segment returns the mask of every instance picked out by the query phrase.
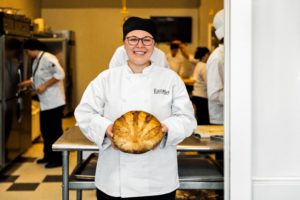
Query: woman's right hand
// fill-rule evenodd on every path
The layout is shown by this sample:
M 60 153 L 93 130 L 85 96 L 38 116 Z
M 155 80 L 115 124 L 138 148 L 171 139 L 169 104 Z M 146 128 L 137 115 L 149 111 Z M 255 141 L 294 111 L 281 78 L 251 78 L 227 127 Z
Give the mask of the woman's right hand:
M 110 124 L 106 130 L 106 133 L 105 133 L 107 137 L 108 137 L 111 142 L 113 148 L 116 149 L 116 148 L 113 143 L 112 138 L 113 138 L 113 134 L 112 130 L 113 124 L 111 124 L 111 126 Z

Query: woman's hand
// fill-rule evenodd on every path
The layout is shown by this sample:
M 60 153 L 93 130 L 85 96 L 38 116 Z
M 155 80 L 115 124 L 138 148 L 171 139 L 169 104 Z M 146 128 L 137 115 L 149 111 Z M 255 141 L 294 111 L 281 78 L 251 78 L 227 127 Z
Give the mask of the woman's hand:
M 168 127 L 164 124 L 162 124 L 162 131 L 164 134 L 168 132 Z
M 115 149 L 117 149 L 114 145 L 112 140 L 113 136 L 113 134 L 112 130 L 113 124 L 111 124 L 111 126 L 110 124 L 106 130 L 106 133 L 105 133 L 107 137 L 108 137 L 111 142 L 112 147 Z

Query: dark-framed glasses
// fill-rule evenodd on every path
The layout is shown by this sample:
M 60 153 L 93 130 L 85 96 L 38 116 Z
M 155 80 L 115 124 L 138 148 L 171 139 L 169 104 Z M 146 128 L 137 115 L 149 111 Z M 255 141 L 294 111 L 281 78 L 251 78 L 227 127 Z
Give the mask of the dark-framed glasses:
M 139 38 L 135 36 L 128 36 L 130 37 L 126 37 L 126 39 L 128 42 L 128 44 L 134 46 L 138 44 L 141 39 L 143 45 L 145 46 L 149 46 L 153 44 L 154 42 L 154 38 L 153 38 L 149 36 L 143 37 L 144 38 Z

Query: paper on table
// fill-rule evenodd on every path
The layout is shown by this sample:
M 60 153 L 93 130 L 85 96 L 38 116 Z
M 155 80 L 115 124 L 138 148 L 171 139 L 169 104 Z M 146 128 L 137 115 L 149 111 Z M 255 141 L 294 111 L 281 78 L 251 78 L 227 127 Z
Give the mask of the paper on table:
M 224 134 L 224 126 L 222 125 L 199 125 L 201 126 L 197 126 L 194 132 L 194 134 L 197 134 L 201 136 L 201 138 L 209 138 L 210 136 L 217 135 L 223 136 Z

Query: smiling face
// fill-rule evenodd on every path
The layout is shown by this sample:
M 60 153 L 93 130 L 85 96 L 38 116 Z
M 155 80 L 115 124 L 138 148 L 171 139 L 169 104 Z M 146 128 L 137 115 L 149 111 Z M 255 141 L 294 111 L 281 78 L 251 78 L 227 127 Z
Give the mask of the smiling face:
M 136 30 L 129 32 L 126 36 L 124 42 L 124 46 L 129 59 L 128 60 L 128 65 L 135 73 L 136 69 L 140 69 L 138 71 L 140 72 L 146 67 L 150 65 L 150 58 L 152 54 L 154 47 L 155 43 L 151 34 L 145 31 L 141 30 Z M 133 45 L 129 40 L 133 38 L 135 38 L 135 43 L 137 38 L 138 41 L 137 44 Z M 142 37 L 144 41 L 140 40 Z M 153 42 L 149 42 L 150 39 Z

